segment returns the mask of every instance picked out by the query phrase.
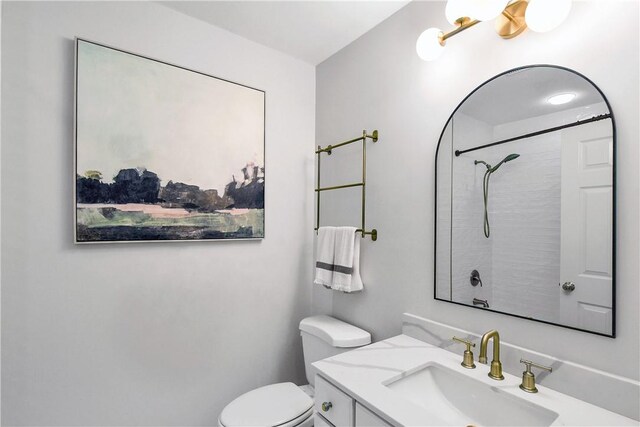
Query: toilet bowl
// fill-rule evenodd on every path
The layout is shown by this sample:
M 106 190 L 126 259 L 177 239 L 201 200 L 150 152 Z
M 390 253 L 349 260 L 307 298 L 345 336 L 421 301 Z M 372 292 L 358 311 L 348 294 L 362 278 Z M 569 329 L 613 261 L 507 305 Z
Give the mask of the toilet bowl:
M 367 332 L 359 328 L 326 315 L 307 317 L 301 321 L 299 327 L 302 338 L 306 375 L 309 385 L 299 387 L 290 382 L 267 385 L 250 391 L 236 398 L 225 407 L 218 418 L 218 426 L 223 427 L 256 426 L 283 427 L 313 427 L 313 388 L 316 371 L 312 363 L 370 343 L 371 335 Z
M 217 424 L 222 427 L 249 426 L 260 426 L 307 427 L 313 425 L 313 400 L 297 386 L 289 382 L 264 386 L 250 391 L 236 398 L 223 409 Z

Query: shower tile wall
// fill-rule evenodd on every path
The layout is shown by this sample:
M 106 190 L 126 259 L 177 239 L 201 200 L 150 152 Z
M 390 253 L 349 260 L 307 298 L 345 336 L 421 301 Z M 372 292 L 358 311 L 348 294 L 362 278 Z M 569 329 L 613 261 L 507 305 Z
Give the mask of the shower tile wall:
M 493 293 L 493 307 L 499 311 L 514 312 L 524 316 L 543 319 L 554 322 L 558 321 L 559 306 L 560 244 L 560 178 L 561 166 L 560 133 L 556 132 L 527 140 L 498 146 L 491 150 L 491 155 L 496 161 L 511 153 L 519 153 L 520 157 L 500 168 L 491 178 L 490 198 L 491 241 L 493 262 L 492 271 L 494 284 Z

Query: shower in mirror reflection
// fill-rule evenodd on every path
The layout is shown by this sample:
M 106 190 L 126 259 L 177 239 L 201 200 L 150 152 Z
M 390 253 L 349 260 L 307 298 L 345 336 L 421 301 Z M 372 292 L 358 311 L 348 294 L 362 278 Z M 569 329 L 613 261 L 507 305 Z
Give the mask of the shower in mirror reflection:
M 499 169 L 501 165 L 510 161 L 514 160 L 520 156 L 519 154 L 513 153 L 508 155 L 495 166 L 492 166 L 486 162 L 482 160 L 475 160 L 474 163 L 476 165 L 480 163 L 485 165 L 486 169 L 483 180 L 483 189 L 484 211 L 484 234 L 487 239 L 490 235 L 490 227 L 488 215 L 488 210 L 489 180 L 491 175 Z
M 547 65 L 533 65 L 505 71 L 484 83 L 463 98 L 444 125 L 436 154 L 435 250 L 434 299 L 473 307 L 473 298 L 487 299 L 493 311 L 611 337 L 615 335 L 615 221 L 615 186 L 616 132 L 612 111 L 604 95 L 589 79 L 577 72 L 563 67 Z M 501 168 L 490 178 L 489 204 L 490 238 L 482 233 L 483 207 L 482 177 L 488 169 L 484 163 L 474 165 L 474 160 L 481 160 L 494 166 L 512 152 L 521 156 Z M 562 94 L 576 94 L 571 102 L 555 105 L 549 102 L 551 97 Z M 469 274 L 474 268 L 482 274 L 483 287 L 469 285 Z M 561 289 L 564 282 L 575 283 L 575 291 Z

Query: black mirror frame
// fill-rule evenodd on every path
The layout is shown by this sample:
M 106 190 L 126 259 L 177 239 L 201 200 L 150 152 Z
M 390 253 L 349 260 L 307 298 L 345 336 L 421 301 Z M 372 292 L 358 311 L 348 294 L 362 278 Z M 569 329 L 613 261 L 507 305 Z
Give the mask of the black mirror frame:
M 448 118 L 440 134 L 435 156 L 434 173 L 434 256 L 433 295 L 435 300 L 483 311 L 487 311 L 542 323 L 611 338 L 616 338 L 616 319 L 617 315 L 616 304 L 616 245 L 617 223 L 616 213 L 617 197 L 617 172 L 616 168 L 617 162 L 617 140 L 615 118 L 610 104 L 607 98 L 600 88 L 591 80 L 582 74 L 572 69 L 562 66 L 547 64 L 535 64 L 513 68 L 503 72 L 485 81 L 464 97 Z M 612 325 L 611 334 L 607 334 L 529 317 L 470 305 L 437 297 L 437 240 L 438 208 L 437 201 L 438 187 L 437 170 L 438 155 L 443 136 L 454 115 L 467 100 L 480 89 L 491 82 L 507 74 L 533 68 L 553 68 L 570 72 L 580 77 L 592 85 L 602 97 L 609 111 L 612 128 L 613 161 L 612 170 L 612 285 Z

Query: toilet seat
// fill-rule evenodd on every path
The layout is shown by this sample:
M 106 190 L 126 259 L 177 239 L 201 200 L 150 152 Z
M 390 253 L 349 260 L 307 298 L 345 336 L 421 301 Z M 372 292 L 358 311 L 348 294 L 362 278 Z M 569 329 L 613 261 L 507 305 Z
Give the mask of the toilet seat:
M 313 400 L 295 384 L 288 382 L 264 386 L 250 391 L 240 396 L 228 404 L 223 410 L 219 418 L 219 424 L 223 427 L 250 426 L 289 427 L 299 426 L 312 417 L 313 413 Z

